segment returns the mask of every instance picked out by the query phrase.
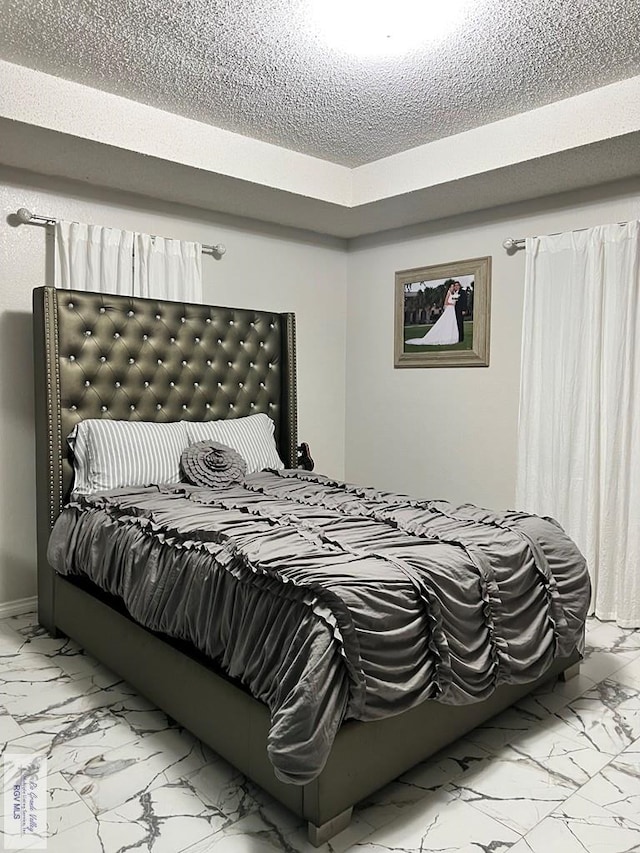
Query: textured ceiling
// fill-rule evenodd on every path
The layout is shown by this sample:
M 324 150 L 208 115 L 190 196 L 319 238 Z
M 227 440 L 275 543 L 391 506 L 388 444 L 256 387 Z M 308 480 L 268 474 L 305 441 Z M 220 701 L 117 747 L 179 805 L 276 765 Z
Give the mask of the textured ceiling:
M 611 83 L 640 73 L 640 2 L 636 0 L 472 0 L 460 27 L 438 44 L 428 45 L 404 57 L 373 60 L 351 57 L 328 50 L 313 29 L 306 0 L 43 0 L 0 0 L 0 58 L 56 75 L 258 139 L 349 166 L 355 166 Z

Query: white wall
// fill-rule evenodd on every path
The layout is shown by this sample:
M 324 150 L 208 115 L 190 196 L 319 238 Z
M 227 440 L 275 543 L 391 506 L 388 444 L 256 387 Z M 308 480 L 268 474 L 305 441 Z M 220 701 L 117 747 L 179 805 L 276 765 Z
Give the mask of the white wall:
M 225 242 L 228 253 L 220 260 L 203 256 L 204 300 L 213 304 L 296 312 L 298 333 L 299 438 L 309 442 L 319 469 L 339 477 L 344 475 L 346 270 L 346 254 L 342 241 L 240 220 L 91 187 L 7 169 L 0 171 L 0 604 L 35 595 L 35 492 L 31 310 L 31 288 L 50 282 L 51 242 L 44 227 L 12 225 L 11 216 L 22 205 L 37 213 L 55 217 L 127 228 L 209 243 Z
M 515 492 L 516 448 L 525 252 L 509 256 L 500 245 L 505 238 L 550 233 L 640 217 L 640 182 L 531 202 L 426 226 L 360 239 L 350 245 L 348 277 L 346 469 L 347 479 L 422 497 L 467 501 L 495 508 L 513 506 Z M 394 271 L 486 255 L 492 256 L 493 266 L 490 368 L 393 369 Z

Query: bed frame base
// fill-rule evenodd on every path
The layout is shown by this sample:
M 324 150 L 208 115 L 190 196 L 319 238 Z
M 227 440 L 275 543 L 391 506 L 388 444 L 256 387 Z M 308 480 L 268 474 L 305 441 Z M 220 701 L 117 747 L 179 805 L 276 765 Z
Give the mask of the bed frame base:
M 44 625 L 66 634 L 217 753 L 307 823 L 310 842 L 318 846 L 348 826 L 353 806 L 532 691 L 535 687 L 566 672 L 569 677 L 576 674 L 577 653 L 570 658 L 556 661 L 542 678 L 531 684 L 499 687 L 486 701 L 466 706 L 447 706 L 428 701 L 402 714 L 371 722 L 348 721 L 340 729 L 324 769 L 318 777 L 303 787 L 284 783 L 276 778 L 266 750 L 271 717 L 266 706 L 211 667 L 144 628 L 86 590 L 56 574 L 55 579 L 55 622 Z

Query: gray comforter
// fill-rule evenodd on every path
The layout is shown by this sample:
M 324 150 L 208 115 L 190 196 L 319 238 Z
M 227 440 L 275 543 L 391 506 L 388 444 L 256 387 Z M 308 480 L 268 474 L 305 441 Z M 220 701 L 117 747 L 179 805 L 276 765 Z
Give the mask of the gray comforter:
M 146 627 L 192 642 L 270 707 L 272 722 L 267 749 L 279 779 L 303 785 L 320 772 L 343 719 L 371 720 L 401 712 L 428 698 L 456 705 L 483 700 L 500 684 L 529 682 L 541 676 L 554 659 L 582 648 L 590 589 L 585 560 L 555 521 L 515 512 L 494 512 L 469 505 L 456 506 L 444 501 L 421 501 L 346 484 L 303 471 L 251 474 L 243 483 L 218 491 L 184 484 L 113 491 L 79 499 L 66 507 L 54 527 L 49 546 L 49 562 L 61 574 L 85 574 L 101 587 L 121 598 L 131 615 Z

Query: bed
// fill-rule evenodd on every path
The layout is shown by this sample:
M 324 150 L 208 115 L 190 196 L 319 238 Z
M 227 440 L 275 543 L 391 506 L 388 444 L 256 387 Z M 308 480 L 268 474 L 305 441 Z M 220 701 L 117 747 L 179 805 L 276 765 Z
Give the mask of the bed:
M 350 718 L 340 725 L 319 771 L 301 775 L 300 785 L 275 772 L 267 751 L 272 721 L 269 707 L 189 643 L 135 622 L 121 600 L 84 577 L 54 571 L 46 555 L 50 534 L 70 496 L 73 474 L 67 437 L 79 422 L 89 419 L 167 423 L 217 421 L 261 414 L 273 420 L 278 451 L 287 471 L 252 480 L 253 493 L 273 491 L 280 504 L 287 498 L 286 489 L 303 489 L 306 504 L 320 502 L 319 492 L 347 499 L 368 525 L 392 514 L 396 529 L 402 528 L 406 502 L 335 483 L 315 474 L 295 472 L 301 461 L 297 437 L 295 319 L 292 314 L 157 301 L 42 287 L 34 291 L 34 328 L 37 442 L 38 588 L 39 621 L 49 632 L 67 634 L 309 824 L 309 838 L 316 847 L 347 826 L 353 806 L 374 791 L 522 697 L 548 678 L 575 674 L 580 657 L 583 623 L 582 612 L 573 615 L 574 624 L 561 631 L 562 609 L 550 609 L 556 655 L 530 679 L 509 678 L 480 700 L 454 706 L 427 699 L 397 713 L 364 722 Z M 503 534 L 501 519 L 475 516 L 476 508 L 458 509 L 457 526 L 479 524 Z M 588 599 L 588 580 L 582 563 L 570 584 L 582 587 L 578 599 Z M 555 581 L 549 573 L 539 595 L 551 595 Z M 417 502 L 412 511 L 434 511 Z M 439 519 L 449 512 L 435 506 Z

